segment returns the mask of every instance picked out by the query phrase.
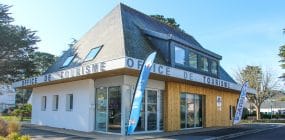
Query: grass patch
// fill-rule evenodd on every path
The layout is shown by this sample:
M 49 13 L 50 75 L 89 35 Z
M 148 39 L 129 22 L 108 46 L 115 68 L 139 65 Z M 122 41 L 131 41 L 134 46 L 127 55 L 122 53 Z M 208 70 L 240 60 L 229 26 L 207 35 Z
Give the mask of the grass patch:
M 6 121 L 17 120 L 17 121 L 21 121 L 20 118 L 21 117 L 11 116 L 0 116 L 0 118 Z M 29 117 L 23 117 L 23 121 L 26 121 L 30 122 L 31 120 L 31 118 Z

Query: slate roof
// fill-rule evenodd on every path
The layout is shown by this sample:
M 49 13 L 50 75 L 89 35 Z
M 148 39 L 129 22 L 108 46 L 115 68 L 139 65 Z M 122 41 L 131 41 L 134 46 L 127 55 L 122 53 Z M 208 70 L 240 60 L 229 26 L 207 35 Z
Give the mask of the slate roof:
M 75 46 L 68 49 L 45 73 L 51 73 L 57 71 L 91 63 L 121 58 L 126 56 L 135 58 L 139 59 L 143 59 L 150 53 L 157 49 L 155 46 L 156 44 L 152 42 L 148 35 L 146 31 L 162 35 L 170 36 L 169 40 L 178 41 L 192 48 L 203 52 L 219 60 L 223 57 L 202 47 L 192 36 L 188 34 L 175 29 L 152 18 L 138 11 L 123 4 L 119 4 L 108 14 L 102 19 L 89 31 L 78 41 Z M 93 61 L 84 62 L 84 58 L 92 48 L 103 45 L 101 50 Z M 161 50 L 158 54 L 156 58 L 155 63 L 157 63 L 165 65 L 169 65 L 169 60 L 165 59 L 165 54 L 161 53 L 166 50 Z M 232 82 L 236 83 L 235 82 L 223 68 L 220 68 L 220 79 Z M 61 67 L 65 60 L 70 56 L 76 54 L 74 61 L 68 66 L 63 68 Z

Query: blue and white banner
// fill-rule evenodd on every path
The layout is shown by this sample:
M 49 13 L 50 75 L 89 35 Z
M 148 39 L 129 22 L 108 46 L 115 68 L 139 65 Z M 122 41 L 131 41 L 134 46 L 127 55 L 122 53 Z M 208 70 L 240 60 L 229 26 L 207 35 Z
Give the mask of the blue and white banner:
M 147 84 L 148 79 L 150 74 L 151 68 L 156 55 L 156 52 L 153 52 L 147 57 L 142 67 L 139 78 L 137 82 L 136 87 L 132 104 L 131 112 L 130 116 L 129 123 L 127 131 L 127 135 L 129 135 L 133 133 L 137 125 L 139 118 L 141 107 L 143 94 L 144 94 L 145 87 Z
M 248 86 L 248 82 L 245 82 L 242 87 L 241 92 L 238 103 L 236 110 L 236 111 L 233 124 L 236 124 L 240 122 L 242 115 L 243 111 L 243 107 L 244 107 L 246 100 L 245 102 L 246 98 L 247 90 Z

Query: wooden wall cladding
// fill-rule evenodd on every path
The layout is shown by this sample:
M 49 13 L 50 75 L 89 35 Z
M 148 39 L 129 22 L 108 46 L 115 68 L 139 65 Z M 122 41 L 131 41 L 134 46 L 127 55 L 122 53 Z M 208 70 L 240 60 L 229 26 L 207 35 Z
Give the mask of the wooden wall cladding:
M 203 106 L 204 104 L 203 111 L 203 127 L 224 126 L 229 126 L 233 123 L 230 119 L 230 114 L 229 105 L 236 106 L 238 97 L 239 97 L 239 93 L 237 92 L 224 91 L 224 90 L 200 86 L 195 85 L 195 86 L 184 83 L 172 82 L 166 82 L 166 89 L 164 97 L 164 113 L 165 131 L 173 131 L 180 130 L 180 93 L 185 92 L 195 94 L 203 95 Z M 222 106 L 220 111 L 217 106 L 217 96 L 222 97 Z

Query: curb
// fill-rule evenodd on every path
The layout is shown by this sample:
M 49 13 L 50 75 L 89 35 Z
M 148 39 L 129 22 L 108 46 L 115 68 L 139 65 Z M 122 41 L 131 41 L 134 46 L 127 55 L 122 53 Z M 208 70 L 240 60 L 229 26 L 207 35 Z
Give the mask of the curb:
M 262 129 L 260 130 L 250 130 L 242 132 L 232 134 L 221 136 L 215 137 L 204 139 L 205 140 L 222 140 L 227 139 L 234 138 L 246 135 L 257 133 L 264 131 L 278 128 L 283 127 L 285 126 L 277 126 L 275 127 Z

